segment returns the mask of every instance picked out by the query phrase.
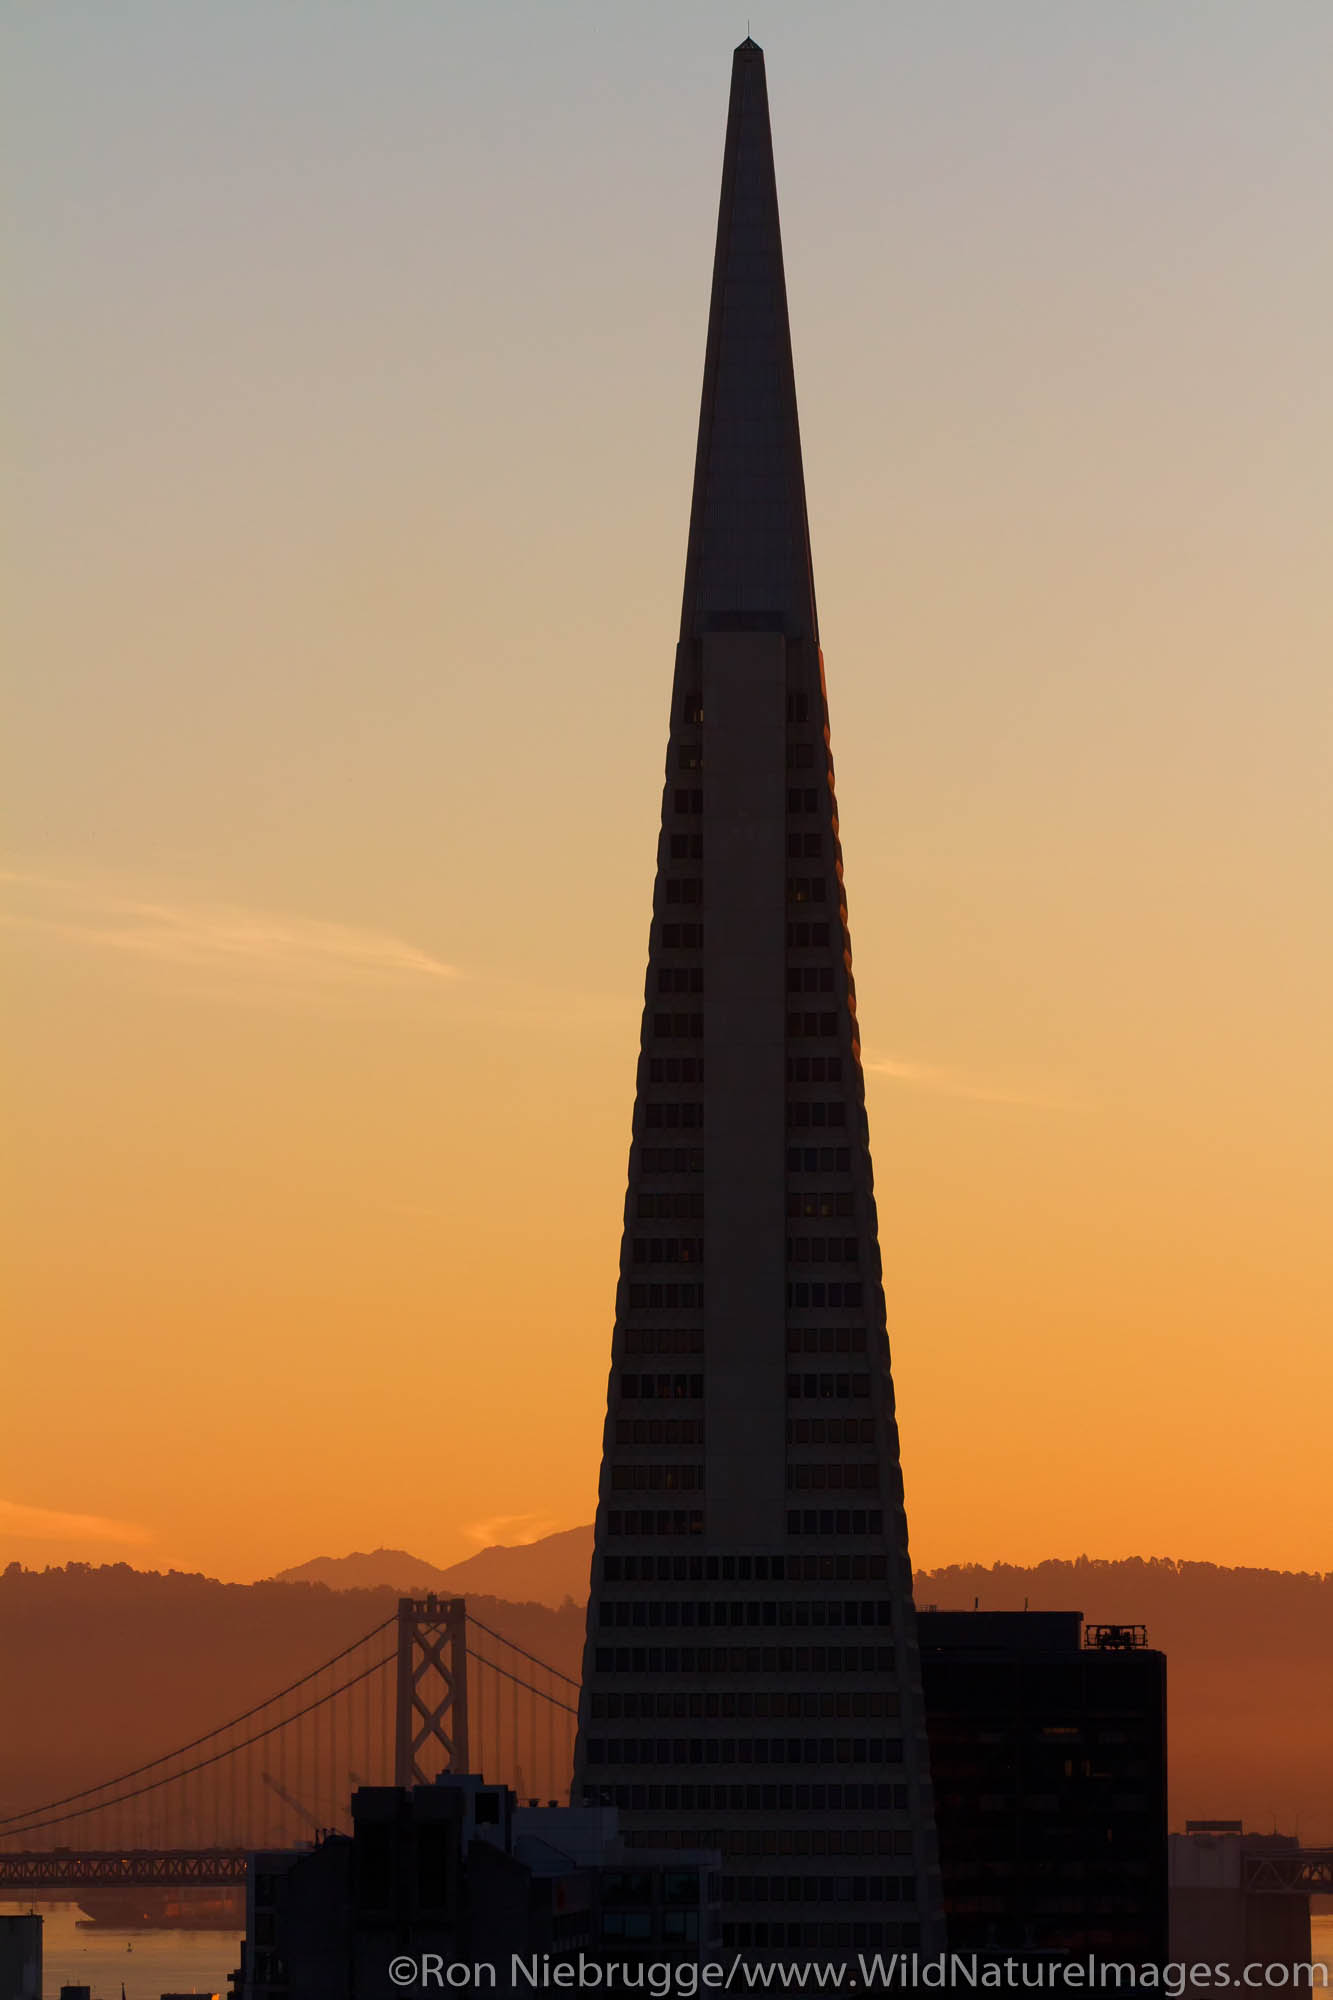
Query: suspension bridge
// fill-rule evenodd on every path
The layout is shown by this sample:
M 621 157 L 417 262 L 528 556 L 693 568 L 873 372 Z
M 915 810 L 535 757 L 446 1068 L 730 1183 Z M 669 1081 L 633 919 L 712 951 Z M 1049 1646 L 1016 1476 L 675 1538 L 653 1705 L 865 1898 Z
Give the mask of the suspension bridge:
M 299 1845 L 327 1832 L 350 1831 L 350 1797 L 357 1786 L 430 1783 L 443 1769 L 471 1770 L 526 1797 L 565 1802 L 569 1794 L 579 1689 L 577 1682 L 469 1614 L 465 1599 L 402 1598 L 396 1612 L 335 1655 L 257 1704 L 178 1747 L 99 1784 L 0 1818 L 0 1897 L 125 1888 L 225 1889 L 243 1886 L 250 1852 Z

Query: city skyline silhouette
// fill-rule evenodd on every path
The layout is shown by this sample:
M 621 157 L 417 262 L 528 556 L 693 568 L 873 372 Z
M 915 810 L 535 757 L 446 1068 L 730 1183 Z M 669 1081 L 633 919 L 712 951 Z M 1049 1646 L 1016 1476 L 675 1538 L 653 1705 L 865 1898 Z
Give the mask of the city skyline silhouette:
M 1333 411 L 1320 341 L 1333 301 L 1321 234 L 1333 20 L 1306 6 L 1053 19 L 1039 0 L 903 20 L 856 0 L 814 18 L 781 0 L 734 51 L 718 206 L 716 19 L 696 0 L 660 20 L 591 1 L 432 13 L 133 1 L 113 19 L 50 9 L 10 24 L 16 363 L 8 819 L 0 908 L 11 1061 L 0 1668 L 0 1897 L 64 1900 L 47 1975 L 108 1974 L 95 1932 L 175 1930 L 135 1978 L 207 1979 L 243 1921 L 237 1993 L 381 1990 L 385 1951 L 514 1940 L 636 1956 L 959 1949 L 1164 1958 L 1219 1948 L 1205 1877 L 1241 1868 L 1243 1955 L 1320 1956 L 1309 1901 L 1329 1884 L 1327 1657 L 1333 1598 L 1321 1459 L 1333 1369 L 1326 1194 L 1332 1075 L 1326 742 Z M 662 647 L 685 556 L 674 675 Z

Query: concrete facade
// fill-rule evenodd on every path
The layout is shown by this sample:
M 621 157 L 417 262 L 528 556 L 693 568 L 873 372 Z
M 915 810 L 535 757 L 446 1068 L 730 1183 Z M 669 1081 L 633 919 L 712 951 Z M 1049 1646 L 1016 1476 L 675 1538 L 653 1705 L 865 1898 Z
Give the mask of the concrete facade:
M 1233 1831 L 1191 1830 L 1169 1836 L 1171 1956 L 1190 1963 L 1266 1964 L 1290 1966 L 1307 1962 L 1311 1954 L 1310 1895 L 1296 1891 L 1281 1892 L 1253 1886 L 1246 1863 L 1253 1857 L 1280 1857 L 1300 1853 L 1300 1842 L 1294 1835 L 1247 1833 L 1238 1824 Z
M 592 1577 L 574 1799 L 615 1805 L 631 1843 L 722 1851 L 723 1944 L 770 1954 L 937 1946 L 940 1890 L 826 697 L 816 615 L 763 57 L 749 40 L 735 52 L 679 644 L 677 648 Z

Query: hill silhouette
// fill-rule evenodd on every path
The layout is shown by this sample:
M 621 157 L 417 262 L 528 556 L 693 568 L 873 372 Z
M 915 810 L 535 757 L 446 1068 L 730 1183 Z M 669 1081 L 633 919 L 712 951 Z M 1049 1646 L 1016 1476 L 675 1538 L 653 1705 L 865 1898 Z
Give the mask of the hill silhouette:
M 193 1574 L 141 1572 L 122 1565 L 26 1571 L 14 1564 L 0 1576 L 0 1813 L 12 1812 L 116 1774 L 238 1713 L 347 1645 L 390 1613 L 400 1587 L 334 1589 L 308 1581 L 225 1584 Z M 1168 1653 L 1172 1825 L 1191 1817 L 1242 1817 L 1253 1827 L 1298 1831 L 1306 1841 L 1333 1842 L 1333 1577 L 1143 1559 L 1107 1563 L 1082 1559 L 1027 1568 L 963 1566 L 917 1575 L 917 1602 L 949 1608 L 1078 1609 L 1093 1621 L 1147 1623 L 1149 1641 Z M 584 1619 L 582 1603 L 507 1602 L 470 1588 L 477 1617 L 566 1673 L 580 1672 Z
M 402 1594 L 445 1590 L 448 1571 L 403 1550 L 380 1548 L 369 1552 L 354 1552 L 342 1557 L 321 1556 L 275 1574 L 269 1582 L 321 1584 L 336 1590 L 392 1588 Z
M 334 1589 L 389 1587 L 402 1592 L 421 1590 L 460 1594 L 478 1593 L 517 1602 L 539 1602 L 557 1608 L 568 1599 L 581 1603 L 587 1598 L 593 1536 L 591 1525 L 558 1532 L 525 1545 L 492 1545 L 445 1569 L 401 1550 L 382 1549 L 335 1558 L 321 1557 L 279 1573 L 272 1581 L 323 1583 Z

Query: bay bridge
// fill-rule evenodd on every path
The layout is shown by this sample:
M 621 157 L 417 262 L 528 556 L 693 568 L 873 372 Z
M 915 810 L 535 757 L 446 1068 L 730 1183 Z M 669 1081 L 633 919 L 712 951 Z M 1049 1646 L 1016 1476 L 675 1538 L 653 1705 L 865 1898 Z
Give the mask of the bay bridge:
M 118 1776 L 0 1818 L 0 1901 L 134 1889 L 235 1891 L 244 1887 L 252 1852 L 293 1847 L 351 1827 L 351 1794 L 360 1786 L 429 1784 L 442 1770 L 472 1771 L 524 1798 L 563 1803 L 569 1796 L 580 1683 L 470 1614 L 464 1598 L 401 1598 L 395 1612 L 334 1655 L 240 1714 Z M 1333 1894 L 1333 1849 L 1291 1846 L 1246 1854 L 1242 1882 L 1248 1894 L 1285 1895 Z
M 144 1888 L 226 1889 L 244 1886 L 249 1853 L 308 1842 L 325 1833 L 351 1831 L 350 1798 L 357 1786 L 429 1784 L 443 1769 L 472 1770 L 524 1797 L 564 1803 L 569 1793 L 580 1684 L 470 1614 L 464 1598 L 401 1598 L 397 1611 L 332 1657 L 237 1716 L 117 1776 L 0 1819 L 0 1899 L 103 1889 Z

